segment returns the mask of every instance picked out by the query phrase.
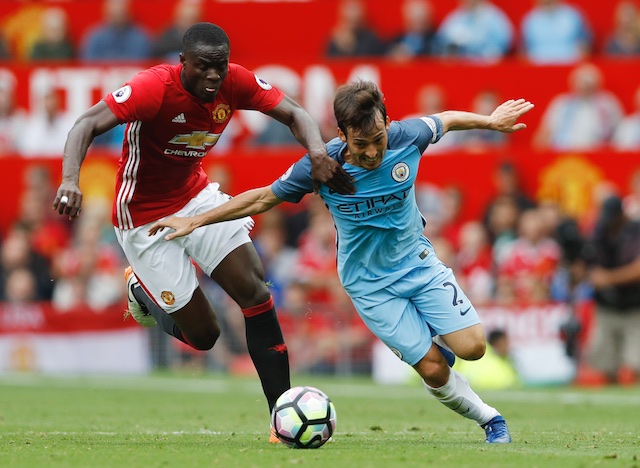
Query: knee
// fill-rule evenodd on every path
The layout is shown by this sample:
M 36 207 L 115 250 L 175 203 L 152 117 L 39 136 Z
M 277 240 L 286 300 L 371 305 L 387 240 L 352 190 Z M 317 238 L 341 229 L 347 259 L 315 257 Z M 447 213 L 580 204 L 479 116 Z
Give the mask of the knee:
M 486 341 L 483 339 L 479 339 L 471 342 L 466 343 L 464 349 L 463 349 L 455 353 L 462 359 L 472 361 L 477 360 L 483 357 L 486 351 Z
M 207 351 L 213 348 L 218 339 L 220 335 L 220 328 L 215 328 L 217 329 L 212 330 L 205 334 L 200 334 L 196 336 L 186 338 L 190 346 L 197 350 L 202 351 Z
M 419 362 L 413 366 L 414 368 L 422 378 L 426 384 L 432 387 L 440 387 L 446 384 L 450 370 L 445 360 L 438 354 L 438 358 L 433 358 L 428 354 Z

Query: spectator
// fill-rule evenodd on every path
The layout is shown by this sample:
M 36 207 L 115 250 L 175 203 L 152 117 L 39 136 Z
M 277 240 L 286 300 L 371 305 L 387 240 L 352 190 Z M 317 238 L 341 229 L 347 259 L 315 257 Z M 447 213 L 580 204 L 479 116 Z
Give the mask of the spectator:
M 485 129 L 475 129 L 467 132 L 461 132 L 462 143 L 467 150 L 471 152 L 485 152 L 489 150 L 494 150 L 501 146 L 504 146 L 507 140 L 505 134 Z M 472 111 L 484 115 L 489 115 L 500 103 L 498 95 L 494 90 L 488 89 L 484 89 L 477 93 L 472 104 Z
M 487 214 L 486 225 L 490 240 L 492 252 L 492 259 L 494 264 L 501 263 L 505 255 L 505 247 L 517 238 L 517 226 L 520 214 L 520 210 L 514 197 L 506 196 L 503 195 L 493 199 Z
M 326 56 L 334 58 L 339 57 L 356 57 L 379 56 L 385 53 L 385 49 L 384 44 L 372 28 L 367 24 L 366 11 L 366 3 L 362 0 L 340 0 L 338 7 L 338 15 L 337 22 L 333 29 L 326 50 Z
M 621 119 L 614 131 L 612 139 L 612 144 L 615 149 L 621 151 L 636 151 L 640 149 L 640 87 L 638 87 L 634 95 L 633 101 L 634 109 L 632 113 L 625 116 Z
M 640 17 L 636 6 L 633 2 L 626 0 L 618 2 L 614 15 L 614 27 L 611 35 L 607 38 L 604 51 L 606 55 L 618 57 L 623 57 L 636 56 L 640 55 Z
M 249 145 L 255 147 L 299 147 L 299 143 L 287 126 L 276 120 L 267 117 L 260 113 L 246 111 L 243 115 L 245 123 L 254 136 L 249 139 Z M 299 76 L 279 66 L 265 67 L 260 72 L 261 78 L 278 88 L 297 102 L 303 104 L 300 90 L 301 88 L 301 80 Z
M 50 196 L 45 198 L 50 187 L 47 186 L 47 190 L 32 188 L 26 189 L 21 196 L 16 222 L 21 228 L 28 232 L 31 248 L 40 255 L 50 261 L 59 250 L 67 246 L 70 235 L 68 228 L 69 224 L 55 216 L 51 209 Z
M 535 203 L 522 191 L 519 174 L 517 168 L 510 161 L 503 161 L 493 170 L 493 181 L 495 192 L 491 201 L 487 204 L 483 219 L 486 226 L 489 226 L 489 219 L 492 215 L 492 211 L 496 203 L 501 203 L 502 198 L 510 198 L 514 203 L 517 211 L 516 217 L 524 210 L 534 207 Z
M 400 61 L 404 61 L 423 56 L 432 55 L 433 41 L 435 34 L 435 27 L 433 23 L 433 18 L 432 7 L 429 0 L 403 0 L 401 7 L 403 26 L 402 31 L 391 40 L 389 46 L 388 55 L 393 58 Z
M 182 39 L 187 29 L 194 24 L 201 21 L 202 13 L 202 5 L 201 0 L 180 0 L 176 2 L 174 10 L 174 18 L 172 24 L 163 31 L 155 41 L 152 48 L 152 56 L 157 59 L 167 63 L 177 63 L 179 53 L 182 52 Z
M 121 285 L 124 262 L 116 247 L 112 244 L 105 243 L 102 238 L 102 228 L 109 219 L 110 209 L 102 210 L 102 205 L 86 203 L 81 222 L 77 226 L 73 242 L 68 248 L 57 253 L 54 258 L 53 267 L 54 273 L 57 279 L 53 293 L 53 303 L 56 308 L 63 310 L 83 307 L 95 310 L 101 310 L 124 301 L 125 297 Z
M 623 206 L 625 214 L 628 218 L 636 221 L 640 221 L 640 169 L 636 169 L 630 176 L 629 188 L 629 192 L 623 199 Z
M 16 225 L 9 231 L 0 248 L 0 291 L 2 295 L 0 300 L 8 300 L 4 295 L 8 288 L 8 282 L 12 272 L 25 269 L 31 272 L 35 282 L 33 298 L 39 301 L 46 301 L 51 299 L 53 286 L 52 285 L 49 263 L 46 258 L 33 250 L 30 244 L 29 232 L 21 226 Z
M 459 239 L 459 249 L 457 255 L 457 266 L 456 275 L 461 287 L 465 291 L 472 302 L 479 306 L 490 302 L 493 290 L 492 257 L 488 234 L 483 224 L 475 220 L 464 224 L 461 229 Z
M 0 71 L 0 157 L 13 154 L 17 152 L 21 134 L 24 128 L 26 113 L 23 109 L 16 107 L 15 102 L 15 87 L 16 81 L 14 76 L 8 72 Z
M 432 238 L 441 237 L 449 243 L 455 251 L 459 244 L 459 235 L 461 227 L 461 213 L 463 202 L 463 194 L 459 187 L 451 184 L 441 188 L 429 183 L 422 182 L 416 185 L 416 200 L 419 210 L 428 220 L 425 226 L 424 233 L 427 237 Z
M 520 379 L 515 368 L 510 355 L 510 342 L 507 333 L 501 329 L 495 329 L 488 334 L 486 352 L 482 359 L 477 361 L 468 361 L 458 360 L 453 367 L 466 377 L 470 384 L 477 388 L 488 389 L 504 389 L 517 387 L 521 385 Z
M 85 61 L 122 61 L 143 60 L 150 57 L 151 41 L 146 31 L 135 23 L 130 15 L 130 0 L 104 0 L 104 22 L 88 32 L 82 39 L 81 58 Z
M 555 236 L 561 250 L 561 259 L 558 267 L 554 273 L 550 286 L 550 298 L 552 302 L 567 304 L 571 313 L 568 319 L 561 327 L 561 335 L 565 342 L 566 354 L 577 361 L 581 361 L 581 353 L 586 334 L 585 317 L 590 308 L 593 297 L 593 289 L 587 278 L 587 265 L 583 256 L 585 240 L 575 219 L 567 218 L 559 223 L 556 229 Z
M 594 150 L 602 147 L 610 143 L 613 133 L 623 116 L 623 109 L 618 99 L 614 94 L 603 88 L 603 77 L 601 72 L 594 64 L 584 63 L 574 68 L 569 75 L 569 91 L 561 94 L 552 99 L 542 118 L 541 124 L 534 136 L 534 143 L 539 149 L 564 150 Z
M 67 16 L 65 10 L 59 7 L 53 7 L 45 10 L 41 19 L 41 25 L 38 38 L 34 44 L 30 52 L 29 58 L 34 61 L 49 60 L 68 60 L 74 58 L 75 54 L 74 48 L 68 37 L 68 33 Z
M 13 305 L 22 305 L 35 302 L 39 300 L 37 292 L 36 279 L 33 273 L 29 268 L 19 267 L 10 271 L 7 275 L 5 285 L 5 289 L 2 294 L 3 300 Z
M 589 365 L 606 375 L 610 381 L 616 381 L 621 384 L 636 384 L 640 375 L 640 222 L 629 220 L 623 212 L 621 199 L 616 196 L 605 199 L 600 208 L 600 217 L 591 237 L 587 254 L 590 265 L 589 279 L 595 289 L 596 315 L 592 339 L 588 346 L 586 359 Z
M 265 269 L 265 279 L 268 284 L 277 307 L 284 306 L 283 299 L 283 294 L 287 286 L 295 275 L 294 268 L 298 259 L 298 251 L 286 245 L 286 238 L 284 214 L 281 210 L 276 209 L 268 212 L 262 217 L 253 237 L 254 242 Z
M 295 280 L 306 288 L 307 300 L 312 303 L 326 304 L 330 302 L 331 292 L 335 285 L 339 285 L 339 280 L 335 269 L 336 261 L 336 233 L 330 213 L 325 209 L 311 212 L 308 227 L 299 239 L 298 259 L 293 268 Z
M 560 0 L 536 0 L 537 5 L 524 16 L 521 24 L 523 53 L 530 61 L 537 64 L 565 64 L 578 62 L 589 55 L 593 39 L 591 29 L 585 18 L 580 11 Z
M 459 0 L 459 6 L 446 16 L 437 31 L 435 40 L 437 53 L 449 57 L 458 57 L 483 62 L 494 62 L 499 60 L 507 54 L 511 49 L 513 37 L 513 25 L 504 12 L 487 0 Z
M 37 157 L 50 157 L 57 158 L 62 156 L 67 134 L 74 122 L 74 118 L 62 109 L 59 89 L 47 88 L 40 92 L 39 96 L 40 102 L 36 103 L 35 107 L 27 119 L 22 130 L 18 146 L 21 156 L 28 158 Z
M 431 83 L 427 83 L 419 88 L 415 98 L 416 106 L 416 112 L 406 116 L 402 119 L 419 118 L 441 112 L 446 111 L 446 97 L 445 90 L 441 86 Z M 462 139 L 462 132 L 447 132 L 437 143 L 429 146 L 429 151 L 422 156 L 426 156 L 458 148 Z
M 5 38 L 1 31 L 0 34 L 0 61 L 7 61 L 11 59 L 12 58 L 12 54 L 10 53 L 10 49 L 6 39 Z
M 518 237 L 506 246 L 497 270 L 500 279 L 512 282 L 515 287 L 516 297 L 522 302 L 546 302 L 549 296 L 548 292 L 552 277 L 557 268 L 560 258 L 560 248 L 554 239 L 546 235 L 541 213 L 537 207 L 523 211 L 518 223 Z

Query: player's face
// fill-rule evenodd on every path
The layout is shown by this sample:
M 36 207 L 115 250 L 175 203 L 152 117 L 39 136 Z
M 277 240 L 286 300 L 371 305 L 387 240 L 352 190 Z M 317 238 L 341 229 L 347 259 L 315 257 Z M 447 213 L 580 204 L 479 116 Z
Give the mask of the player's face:
M 379 168 L 387 148 L 390 120 L 387 116 L 386 122 L 381 116 L 377 119 L 375 128 L 369 132 L 348 128 L 346 136 L 340 129 L 338 130 L 339 136 L 347 145 L 348 150 L 344 160 L 354 166 L 362 167 L 367 170 L 373 170 Z
M 184 54 L 180 54 L 180 60 L 183 66 L 181 74 L 181 80 L 183 85 L 187 91 L 196 97 L 206 102 L 213 102 L 222 84 L 228 73 L 229 57 L 229 48 L 227 45 L 215 46 L 200 44 L 195 49 Z

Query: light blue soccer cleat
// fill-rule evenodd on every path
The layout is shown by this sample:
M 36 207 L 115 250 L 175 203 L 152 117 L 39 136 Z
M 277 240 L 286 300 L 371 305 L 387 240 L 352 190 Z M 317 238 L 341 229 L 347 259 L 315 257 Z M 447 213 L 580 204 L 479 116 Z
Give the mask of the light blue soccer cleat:
M 131 315 L 142 327 L 151 327 L 156 325 L 157 323 L 154 317 L 150 315 L 146 307 L 138 302 L 133 293 L 133 288 L 137 286 L 139 287 L 139 283 L 131 267 L 130 266 L 125 269 L 124 276 L 127 288 L 128 308 L 125 312 L 124 317 L 125 321 Z
M 490 443 L 502 444 L 511 442 L 511 438 L 505 419 L 500 415 L 493 418 L 485 424 L 481 426 L 485 431 L 486 435 L 485 442 Z

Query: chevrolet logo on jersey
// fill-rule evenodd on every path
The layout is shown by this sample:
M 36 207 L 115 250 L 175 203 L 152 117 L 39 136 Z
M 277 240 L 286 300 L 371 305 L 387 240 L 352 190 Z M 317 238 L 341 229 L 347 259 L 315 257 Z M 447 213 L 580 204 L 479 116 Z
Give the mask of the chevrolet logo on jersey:
M 205 150 L 207 146 L 211 146 L 215 145 L 220 136 L 220 134 L 207 133 L 206 131 L 194 131 L 189 134 L 179 134 L 172 138 L 169 143 L 184 145 L 188 148 Z

